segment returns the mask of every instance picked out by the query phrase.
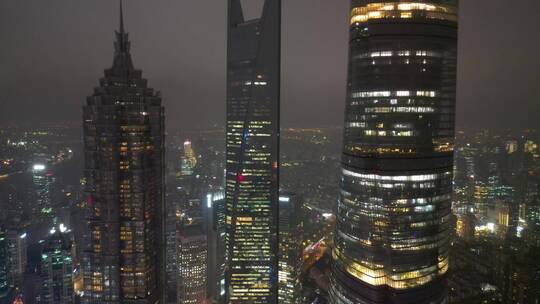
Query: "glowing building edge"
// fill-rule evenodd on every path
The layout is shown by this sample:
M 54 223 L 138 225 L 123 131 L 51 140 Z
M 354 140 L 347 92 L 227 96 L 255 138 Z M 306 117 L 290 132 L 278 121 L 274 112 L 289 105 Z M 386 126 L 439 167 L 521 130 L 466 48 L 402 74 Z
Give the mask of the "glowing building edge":
M 445 274 L 448 270 L 448 257 L 440 257 L 437 266 L 430 266 L 422 269 L 405 272 L 390 274 L 386 272 L 383 265 L 376 265 L 372 268 L 364 265 L 360 262 L 354 261 L 343 256 L 339 250 L 334 250 L 332 254 L 333 259 L 343 259 L 349 261 L 346 269 L 348 273 L 361 281 L 374 286 L 387 286 L 396 289 L 405 289 L 417 287 L 429 283 L 438 276 Z
M 373 19 L 380 19 L 397 18 L 408 19 L 416 17 L 417 15 L 422 18 L 447 20 L 450 21 L 457 21 L 457 15 L 455 10 L 448 7 L 428 3 L 400 2 L 387 2 L 385 3 L 371 3 L 366 6 L 353 8 L 351 15 L 351 24 L 360 23 L 364 23 Z

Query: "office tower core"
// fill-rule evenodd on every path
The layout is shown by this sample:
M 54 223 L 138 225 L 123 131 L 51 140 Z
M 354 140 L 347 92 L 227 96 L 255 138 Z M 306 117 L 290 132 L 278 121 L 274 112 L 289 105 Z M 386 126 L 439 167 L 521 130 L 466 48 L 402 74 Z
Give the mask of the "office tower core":
M 456 84 L 457 0 L 412 1 L 364 0 L 353 0 L 350 24 L 350 44 L 341 185 L 333 259 L 330 298 L 330 303 L 446 303 L 445 276 L 448 269 L 452 184 L 453 149 Z
M 164 303 L 165 270 L 164 266 L 165 250 L 163 181 L 164 129 L 164 109 L 161 104 L 160 94 L 147 86 L 147 80 L 142 78 L 142 72 L 134 68 L 130 53 L 130 42 L 124 29 L 123 18 L 121 9 L 120 28 L 116 35 L 114 62 L 112 68 L 106 70 L 92 96 L 88 97 L 83 110 L 84 124 L 85 173 L 88 232 L 83 261 L 84 287 L 83 303 Z
M 281 0 L 265 0 L 260 19 L 246 20 L 240 0 L 228 0 L 228 60 L 227 81 L 226 172 L 226 276 L 226 302 L 231 303 L 277 303 L 277 245 L 279 165 L 279 111 L 280 89 L 280 22 Z

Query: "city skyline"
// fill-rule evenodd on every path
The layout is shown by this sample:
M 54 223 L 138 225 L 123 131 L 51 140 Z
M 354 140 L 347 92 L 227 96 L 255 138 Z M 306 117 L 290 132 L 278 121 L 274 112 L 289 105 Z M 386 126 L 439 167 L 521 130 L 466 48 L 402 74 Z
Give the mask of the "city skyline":
M 7 1 L 0 4 L 0 35 L 7 42 L 0 52 L 0 63 L 4 68 L 0 75 L 0 102 L 5 110 L 0 115 L 2 122 L 16 122 L 27 116 L 37 122 L 77 121 L 81 114 L 76 102 L 86 95 L 87 85 L 104 67 L 110 51 L 110 28 L 116 25 L 116 16 L 111 8 L 116 6 L 108 0 L 80 1 L 53 0 L 45 2 L 27 1 Z M 133 33 L 134 57 L 146 69 L 146 73 L 164 94 L 164 104 L 176 119 L 167 121 L 173 128 L 192 129 L 212 126 L 215 122 L 224 127 L 224 105 L 221 101 L 225 98 L 226 3 L 204 0 L 180 2 L 155 1 L 151 4 L 137 0 L 126 1 L 127 21 Z M 540 104 L 535 103 L 534 83 L 540 76 L 540 59 L 533 54 L 540 45 L 540 39 L 534 30 L 540 23 L 538 16 L 540 2 L 533 0 L 526 0 L 521 4 L 528 9 L 506 10 L 506 1 L 466 1 L 461 4 L 458 79 L 457 128 L 472 128 L 537 127 L 538 123 L 527 114 L 540 112 Z M 344 82 L 346 77 L 347 21 L 348 1 L 299 0 L 283 3 L 283 126 L 295 126 L 340 125 L 343 119 Z M 477 117 L 477 112 L 486 110 L 491 114 Z M 300 110 L 308 106 L 313 110 L 306 113 Z M 309 90 L 311 86 L 324 88 L 324 90 Z M 485 20 L 502 20 L 506 21 L 489 23 Z M 49 90 L 60 86 L 63 90 Z M 30 106 L 36 111 L 25 111 Z M 79 37 L 80 41 L 66 37 Z M 51 70 L 58 71 L 49 76 Z
M 6 4 L 6 8 L 25 8 L 31 23 L 0 18 L 0 35 L 10 34 L 0 64 L 6 66 L 0 116 L 0 304 L 44 303 L 85 304 L 526 304 L 540 302 L 540 124 L 534 102 L 539 60 L 534 48 L 515 48 L 538 20 L 523 17 L 518 7 L 507 14 L 500 0 L 347 0 L 231 0 L 167 3 L 157 0 L 149 4 L 139 0 L 47 1 Z M 522 16 L 508 24 L 482 19 L 483 14 L 507 20 Z M 526 7 L 528 16 L 540 15 L 539 3 Z M 33 106 L 23 100 L 39 92 Z M 1 28 L 3 21 L 12 27 L 11 32 Z M 84 82 L 84 95 L 79 96 L 80 82 Z M 16 52 L 23 45 L 35 49 Z M 21 33 L 34 30 L 32 39 Z M 472 101 L 459 106 L 463 96 Z M 114 14 L 115 23 L 104 21 Z M 17 101 L 3 103 L 13 95 Z M 100 52 L 106 45 L 107 58 Z

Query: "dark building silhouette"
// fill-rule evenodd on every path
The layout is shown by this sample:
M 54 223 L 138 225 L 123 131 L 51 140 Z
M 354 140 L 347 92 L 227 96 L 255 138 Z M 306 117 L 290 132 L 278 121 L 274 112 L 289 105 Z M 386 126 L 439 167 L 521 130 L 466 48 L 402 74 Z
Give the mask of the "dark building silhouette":
M 185 206 L 188 199 L 186 193 L 182 187 L 178 186 L 178 183 L 169 181 L 167 185 L 166 204 L 166 263 L 165 268 L 166 272 L 167 296 L 167 303 L 177 303 L 178 298 L 177 291 L 178 268 L 177 259 L 177 228 L 178 224 L 181 220 L 182 207 Z
M 8 280 L 11 288 L 22 288 L 24 281 L 24 276 L 26 268 L 27 262 L 27 234 L 24 229 L 18 228 L 13 226 L 7 229 L 8 251 Z
M 84 303 L 164 303 L 165 270 L 164 265 L 165 254 L 163 170 L 164 158 L 164 109 L 161 104 L 160 94 L 148 87 L 147 80 L 142 78 L 142 72 L 134 68 L 130 52 L 130 42 L 124 28 L 121 9 L 120 29 L 116 34 L 114 61 L 112 68 L 106 70 L 92 96 L 88 97 L 83 110 L 84 126 L 85 168 L 88 233 L 83 262 L 84 282 Z
M 452 227 L 451 213 L 452 178 L 456 84 L 457 0 L 412 1 L 352 0 L 349 63 L 342 169 L 341 191 L 338 208 L 330 297 L 330 303 L 446 303 L 445 279 L 448 268 L 449 242 Z
M 208 242 L 208 277 L 207 292 L 208 298 L 213 300 L 216 303 L 223 303 L 225 300 L 225 274 L 224 270 L 225 266 L 225 206 L 224 191 L 221 190 L 207 193 L 206 202 L 203 212 L 204 222 L 204 226 Z
M 277 242 L 279 147 L 280 54 L 280 24 L 281 0 L 265 0 L 261 17 L 253 20 L 245 20 L 240 0 L 229 0 L 228 5 L 228 62 L 227 85 L 227 105 L 226 208 L 226 298 L 228 303 L 277 303 Z
M 5 230 L 0 226 L 0 300 L 6 300 L 10 290 L 9 286 L 10 282 L 8 280 L 8 258 L 9 260 L 8 251 L 8 243 L 7 234 Z

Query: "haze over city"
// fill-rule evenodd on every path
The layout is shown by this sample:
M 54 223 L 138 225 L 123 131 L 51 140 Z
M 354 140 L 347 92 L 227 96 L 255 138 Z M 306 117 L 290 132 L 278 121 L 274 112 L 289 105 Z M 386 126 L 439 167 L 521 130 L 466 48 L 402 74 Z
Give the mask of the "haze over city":
M 0 2 L 0 263 L 0 304 L 511 304 L 540 304 L 540 105 L 537 92 L 540 73 L 540 1 L 534 0 L 299 0 L 24 0 Z
M 34 123 L 77 122 L 81 116 L 80 104 L 90 92 L 102 70 L 110 65 L 113 36 L 111 30 L 118 25 L 115 2 L 108 0 L 77 1 L 54 0 L 25 0 L 21 1 L 1 1 L 0 6 L 0 36 L 3 42 L 0 51 L 0 104 L 3 110 L 0 114 L 0 122 L 30 121 Z M 196 129 L 224 124 L 226 55 L 226 1 L 207 0 L 159 1 L 129 0 L 126 4 L 126 26 L 132 40 L 134 61 L 137 68 L 143 69 L 152 86 L 163 93 L 164 104 L 167 109 L 167 125 L 184 129 Z M 475 0 L 460 2 L 457 128 L 519 128 L 540 126 L 535 116 L 540 114 L 540 105 L 535 88 L 540 77 L 540 58 L 536 52 L 540 47 L 540 2 L 535 0 L 519 0 L 510 8 L 505 0 Z M 292 0 L 283 2 L 282 67 L 282 126 L 339 126 L 343 122 L 347 57 L 347 17 L 350 4 L 347 0 Z

